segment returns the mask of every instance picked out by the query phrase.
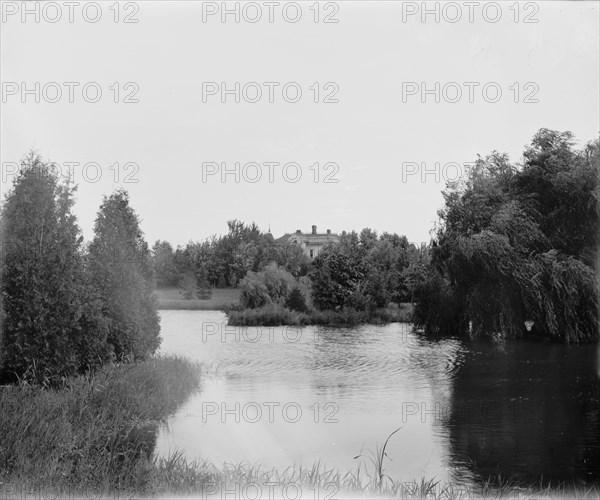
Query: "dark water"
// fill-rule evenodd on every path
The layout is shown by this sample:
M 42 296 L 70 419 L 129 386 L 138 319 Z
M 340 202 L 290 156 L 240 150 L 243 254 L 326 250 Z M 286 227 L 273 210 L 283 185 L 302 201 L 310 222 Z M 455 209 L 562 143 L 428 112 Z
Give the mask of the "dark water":
M 310 466 L 315 462 L 344 471 L 366 466 L 367 460 L 353 457 L 374 451 L 394 429 L 401 428 L 388 443 L 385 470 L 394 480 L 407 481 L 435 478 L 442 481 L 457 480 L 476 483 L 497 476 L 530 483 L 600 484 L 600 350 L 598 346 L 570 346 L 523 342 L 469 342 L 452 339 L 429 340 L 410 332 L 410 325 L 400 324 L 342 329 L 311 327 L 301 328 L 227 328 L 224 314 L 211 311 L 162 311 L 163 352 L 183 355 L 205 363 L 210 373 L 202 380 L 202 392 L 184 404 L 159 432 L 156 451 L 163 456 L 176 449 L 185 451 L 188 458 L 207 459 L 215 463 L 259 462 L 267 467 Z

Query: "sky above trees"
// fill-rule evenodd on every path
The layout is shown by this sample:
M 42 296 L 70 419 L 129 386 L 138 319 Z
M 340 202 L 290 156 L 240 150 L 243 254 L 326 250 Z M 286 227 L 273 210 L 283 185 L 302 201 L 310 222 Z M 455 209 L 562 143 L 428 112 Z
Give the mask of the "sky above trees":
M 538 23 L 515 23 L 506 3 L 499 23 L 484 22 L 479 14 L 473 22 L 420 22 L 417 15 L 403 22 L 399 5 L 392 2 L 339 2 L 338 24 L 311 23 L 304 18 L 300 23 L 240 23 L 202 22 L 201 7 L 193 2 L 140 2 L 135 24 L 113 23 L 106 8 L 101 22 L 22 23 L 11 18 L 2 26 L 1 45 L 3 82 L 97 82 L 103 90 L 103 97 L 95 105 L 75 96 L 75 102 L 21 102 L 19 96 L 8 96 L 2 106 L 1 155 L 4 181 L 11 179 L 5 163 L 17 162 L 32 148 L 63 167 L 68 162 L 99 164 L 101 177 L 94 183 L 95 171 L 74 167 L 74 179 L 79 185 L 75 210 L 87 241 L 92 238 L 93 222 L 103 195 L 119 187 L 127 187 L 148 241 L 164 239 L 176 244 L 227 232 L 226 220 L 255 221 L 264 231 L 270 226 L 275 236 L 298 229 L 309 230 L 312 224 L 337 232 L 365 227 L 404 234 L 413 242 L 427 241 L 443 199 L 444 179 L 418 174 L 403 178 L 403 163 L 422 163 L 435 170 L 435 162 L 465 164 L 496 150 L 509 153 L 512 161 L 520 160 L 524 145 L 540 127 L 571 131 L 583 143 L 598 136 L 598 95 L 599 19 L 597 2 L 539 2 Z M 202 103 L 202 82 L 238 82 L 298 82 L 306 93 L 300 102 L 221 103 L 217 96 Z M 417 95 L 402 101 L 402 83 L 497 82 L 504 94 L 498 103 L 486 102 L 476 90 L 474 102 L 421 102 Z M 263 178 L 255 183 L 202 177 L 202 162 L 225 162 L 232 169 L 235 162 L 298 162 L 303 174 L 298 183 L 286 182 L 278 170 L 270 183 L 263 165 Z M 322 101 L 326 82 L 337 83 L 339 103 L 314 103 L 309 86 L 319 81 Z M 336 162 L 335 183 L 324 183 L 324 163 Z M 528 81 L 537 84 L 536 103 L 524 103 Z M 136 83 L 138 103 L 122 103 L 133 88 L 123 88 L 128 81 Z M 319 162 L 320 181 L 315 184 L 313 163 Z M 119 82 L 119 103 L 114 102 L 113 82 Z M 520 94 L 516 104 L 511 86 L 517 81 Z M 140 167 L 123 167 L 128 161 Z

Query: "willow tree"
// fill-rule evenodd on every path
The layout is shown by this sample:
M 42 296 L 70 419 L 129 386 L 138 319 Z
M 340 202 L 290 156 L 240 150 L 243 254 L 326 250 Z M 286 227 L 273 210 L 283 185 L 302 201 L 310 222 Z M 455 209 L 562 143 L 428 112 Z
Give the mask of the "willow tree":
M 153 289 L 153 272 L 149 248 L 143 237 L 138 218 L 129 203 L 127 191 L 119 190 L 104 199 L 97 216 L 94 229 L 95 235 L 88 249 L 89 264 L 92 278 L 103 301 L 103 311 L 109 322 L 108 341 L 114 350 L 117 359 L 124 360 L 144 359 L 156 351 L 160 343 L 160 326 Z
M 441 225 L 432 254 L 432 263 L 428 278 L 417 290 L 416 324 L 432 331 L 454 334 L 467 332 L 511 336 L 519 336 L 528 334 L 527 322 L 535 333 L 569 342 L 597 341 L 599 320 L 597 278 L 592 265 L 597 251 L 598 199 L 598 142 L 592 143 L 581 151 L 574 150 L 571 134 L 541 129 L 524 154 L 525 162 L 521 169 L 510 164 L 506 156 L 495 153 L 478 161 L 465 183 L 451 186 L 444 194 L 446 206 L 440 212 Z
M 20 171 L 11 190 L 7 195 L 2 208 L 2 329 L 0 353 L 0 364 L 6 378 L 18 377 L 41 382 L 56 382 L 65 377 L 102 363 L 109 355 L 106 339 L 107 331 L 106 324 L 100 312 L 99 301 L 92 288 L 85 271 L 81 245 L 82 237 L 72 212 L 74 188 L 62 183 L 50 164 L 44 163 L 40 157 L 31 154 L 22 162 Z

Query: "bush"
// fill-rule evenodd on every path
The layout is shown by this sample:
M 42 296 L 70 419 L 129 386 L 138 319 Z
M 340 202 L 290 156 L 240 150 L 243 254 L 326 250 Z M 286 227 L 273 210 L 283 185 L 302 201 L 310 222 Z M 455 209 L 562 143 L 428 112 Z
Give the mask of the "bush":
M 306 312 L 308 308 L 305 300 L 304 296 L 299 288 L 297 287 L 292 289 L 287 298 L 284 306 L 291 310 L 299 312 Z
M 298 283 L 290 273 L 275 263 L 271 263 L 259 272 L 254 272 L 250 271 L 241 281 L 239 285 L 241 290 L 240 301 L 242 306 L 248 308 L 258 308 L 268 304 L 283 304 L 288 296 L 292 289 L 298 287 Z
M 385 324 L 398 321 L 406 322 L 410 315 L 399 309 L 396 313 L 386 310 L 360 311 L 350 308 L 334 311 L 313 311 L 305 313 L 291 310 L 277 304 L 270 304 L 254 309 L 232 309 L 227 310 L 228 318 L 228 324 L 232 326 L 280 326 L 284 325 L 295 326 L 317 325 L 328 326 L 355 326 L 363 324 Z

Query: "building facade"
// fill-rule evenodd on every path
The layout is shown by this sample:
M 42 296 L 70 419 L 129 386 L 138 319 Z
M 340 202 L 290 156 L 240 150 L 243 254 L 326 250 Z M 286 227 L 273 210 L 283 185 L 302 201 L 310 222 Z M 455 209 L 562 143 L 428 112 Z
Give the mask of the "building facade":
M 311 260 L 317 257 L 324 247 L 331 243 L 339 243 L 340 239 L 338 234 L 332 233 L 330 229 L 326 229 L 326 233 L 317 233 L 317 225 L 313 225 L 310 233 L 304 233 L 300 230 L 298 230 L 294 233 L 288 233 L 277 239 L 276 242 L 280 244 L 291 243 L 299 245 L 303 251 Z

